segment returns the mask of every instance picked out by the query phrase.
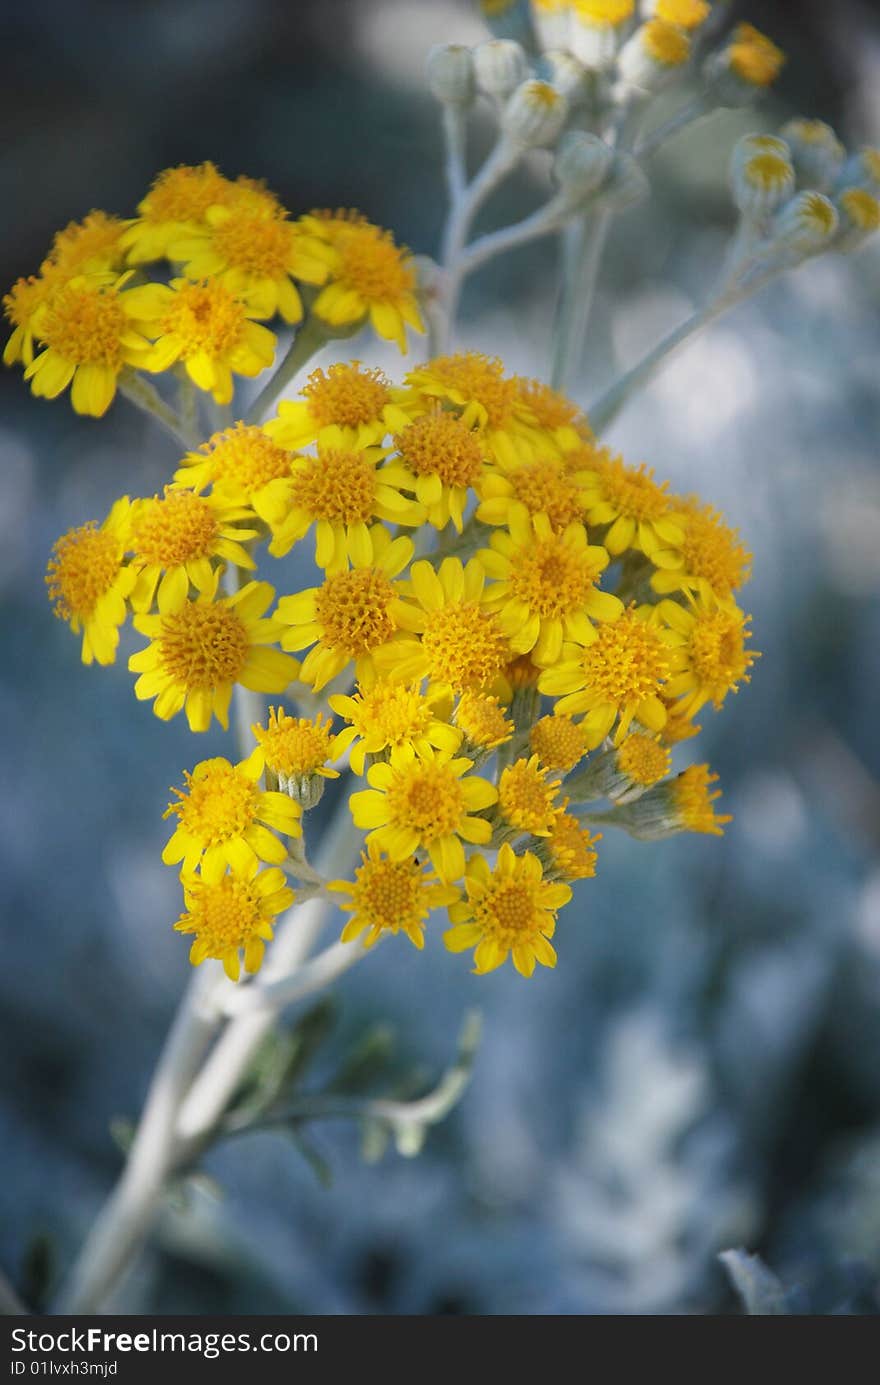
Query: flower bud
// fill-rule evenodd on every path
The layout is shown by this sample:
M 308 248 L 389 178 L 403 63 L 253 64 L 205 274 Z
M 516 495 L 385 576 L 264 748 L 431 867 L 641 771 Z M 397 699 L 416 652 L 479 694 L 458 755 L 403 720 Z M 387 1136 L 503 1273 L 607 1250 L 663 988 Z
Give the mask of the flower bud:
M 773 242 L 791 252 L 796 261 L 821 252 L 829 247 L 837 231 L 839 219 L 837 209 L 827 196 L 815 190 L 805 190 L 798 194 L 780 208 L 774 220 L 771 232 Z
M 552 145 L 559 135 L 567 115 L 567 103 L 564 97 L 548 83 L 531 78 L 519 86 L 506 105 L 502 119 L 502 128 L 512 142 L 524 148 Z
M 635 10 L 635 0 L 572 0 L 569 46 L 576 57 L 588 68 L 599 69 L 610 67 L 630 26 Z
M 736 206 L 743 215 L 752 218 L 762 217 L 774 211 L 793 194 L 795 183 L 794 169 L 785 143 L 772 137 L 747 136 L 737 142 L 731 157 L 730 181 L 733 198 Z
M 533 11 L 529 0 L 479 0 L 479 6 L 485 23 L 496 38 L 514 39 L 531 51 L 536 47 L 533 20 Z
M 528 62 L 523 48 L 513 40 L 494 39 L 479 45 L 473 50 L 473 60 L 477 84 L 482 91 L 491 96 L 501 99 L 507 99 L 528 76 Z
M 566 131 L 559 142 L 554 165 L 554 176 L 562 191 L 569 195 L 573 202 L 578 202 L 596 191 L 606 179 L 614 158 L 614 152 L 598 136 L 582 131 Z
M 436 99 L 445 105 L 467 107 L 472 103 L 475 93 L 474 63 L 470 50 L 465 46 L 449 44 L 434 46 L 429 53 L 426 66 L 429 86 Z
M 660 19 L 652 19 L 636 30 L 621 50 L 618 61 L 618 70 L 621 82 L 626 86 L 648 94 L 658 91 L 677 75 L 690 58 L 691 48 L 690 39 L 686 33 Z
M 853 187 L 842 190 L 837 197 L 837 206 L 839 214 L 839 231 L 834 248 L 847 253 L 859 249 L 869 237 L 880 228 L 880 199 L 864 188 Z
M 728 44 L 708 58 L 704 71 L 711 93 L 721 106 L 736 107 L 749 104 L 774 82 L 785 60 L 784 54 L 772 41 L 749 24 L 738 24 Z
M 724 825 L 732 820 L 729 815 L 716 815 L 714 805 L 722 792 L 712 788 L 719 776 L 710 773 L 708 764 L 691 766 L 674 778 L 655 785 L 635 801 L 629 800 L 595 820 L 619 827 L 639 840 L 659 840 L 687 831 L 722 836 Z
M 640 11 L 645 19 L 657 18 L 680 29 L 688 32 L 696 29 L 705 22 L 711 11 L 709 0 L 641 0 Z
M 880 148 L 864 147 L 847 160 L 841 172 L 838 187 L 860 187 L 875 196 L 880 196 Z
M 545 50 L 566 48 L 568 41 L 570 0 L 532 0 L 533 23 L 540 46 Z
M 614 156 L 603 190 L 603 204 L 618 213 L 628 209 L 644 200 L 650 194 L 650 185 L 648 179 L 637 160 L 631 155 L 625 152 L 619 152 Z
M 667 776 L 671 763 L 671 752 L 656 739 L 640 732 L 629 734 L 617 748 L 610 742 L 590 761 L 582 772 L 565 779 L 564 790 L 572 802 L 592 802 L 602 798 L 621 804 L 634 801 Z
M 546 78 L 566 99 L 571 110 L 577 109 L 590 99 L 592 86 L 591 75 L 573 55 L 564 49 L 558 49 L 546 52 L 539 65 L 539 75 Z
M 846 151 L 831 126 L 820 120 L 792 119 L 785 124 L 780 133 L 788 144 L 798 181 L 806 187 L 825 191 L 835 183 L 845 160 Z

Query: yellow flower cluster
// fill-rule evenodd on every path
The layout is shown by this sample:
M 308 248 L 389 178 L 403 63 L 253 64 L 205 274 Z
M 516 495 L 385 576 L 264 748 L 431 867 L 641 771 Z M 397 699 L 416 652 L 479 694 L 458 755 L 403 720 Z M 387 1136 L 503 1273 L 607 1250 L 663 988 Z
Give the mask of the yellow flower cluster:
M 158 175 L 133 218 L 120 219 L 96 210 L 58 233 L 36 276 L 21 277 L 3 299 L 4 312 L 13 329 L 2 356 L 7 364 L 21 363 L 36 397 L 55 398 L 70 385 L 72 406 L 79 414 L 103 416 L 121 386 L 142 372 L 155 375 L 175 367 L 219 405 L 231 403 L 235 376 L 254 378 L 274 362 L 278 338 L 265 324 L 278 316 L 287 324 L 299 324 L 306 313 L 314 332 L 328 336 L 350 335 L 366 323 L 406 351 L 405 326 L 422 332 L 413 261 L 385 231 L 352 212 L 314 212 L 294 220 L 272 192 L 250 178 L 226 179 L 212 163 L 167 169 Z
M 451 951 L 473 949 L 477 973 L 511 960 L 521 975 L 556 962 L 551 936 L 572 882 L 595 874 L 598 819 L 649 839 L 684 830 L 718 834 L 715 778 L 703 764 L 672 775 L 672 749 L 698 732 L 695 718 L 750 679 L 749 619 L 736 602 L 751 560 L 739 537 L 715 510 L 598 446 L 580 410 L 542 383 L 508 375 L 500 361 L 465 352 L 416 366 L 399 386 L 355 361 L 317 369 L 264 427 L 238 422 L 183 458 L 163 496 L 118 503 L 102 527 L 87 525 L 58 541 L 47 578 L 57 613 L 82 633 L 84 661 L 112 662 L 127 611 L 147 646 L 129 658 L 138 699 L 151 699 L 160 719 L 184 709 L 193 732 L 226 722 L 233 685 L 291 698 L 307 716 L 276 708 L 254 729 L 255 749 L 240 765 L 216 758 L 197 764 L 168 812 L 179 820 L 163 858 L 181 866 L 187 909 L 176 927 L 195 934 L 191 960 L 220 957 L 230 975 L 258 967 L 274 916 L 290 898 L 279 871 L 346 896 L 345 940 L 402 933 L 420 948 L 429 912 L 444 906 L 452 923 L 444 938 Z M 351 817 L 366 839 L 355 879 L 316 883 L 300 843 L 301 817 L 342 772 L 363 780 L 349 795 Z M 274 558 L 296 548 L 317 569 L 313 585 L 281 595 L 253 573 L 259 544 Z M 198 247 L 241 209 L 214 202 L 206 230 L 185 232 L 192 273 L 215 274 L 224 293 L 254 288 Z M 149 199 L 125 243 L 143 255 L 160 244 Z M 248 184 L 240 193 L 251 217 L 266 195 Z M 359 221 L 339 220 L 353 234 L 371 236 Z M 319 219 L 306 219 L 303 233 L 318 239 Z

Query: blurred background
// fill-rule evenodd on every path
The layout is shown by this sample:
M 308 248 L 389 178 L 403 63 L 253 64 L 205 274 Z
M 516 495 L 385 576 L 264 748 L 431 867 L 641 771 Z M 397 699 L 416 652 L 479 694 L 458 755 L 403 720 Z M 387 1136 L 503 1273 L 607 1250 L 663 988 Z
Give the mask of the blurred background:
M 400 1053 L 434 1075 L 451 1058 L 463 1013 L 479 1004 L 486 1027 L 470 1090 L 418 1159 L 361 1163 L 355 1132 L 344 1125 L 313 1127 L 308 1137 L 333 1176 L 328 1188 L 284 1135 L 245 1136 L 210 1156 L 220 1197 L 200 1191 L 164 1215 L 156 1239 L 113 1302 L 119 1312 L 700 1314 L 739 1311 L 716 1254 L 739 1244 L 763 1255 L 803 1313 L 880 1312 L 880 741 L 876 732 L 880 656 L 880 247 L 853 258 L 824 256 L 727 317 L 680 357 L 618 421 L 610 438 L 628 457 L 720 507 L 754 550 L 754 578 L 744 597 L 763 656 L 751 685 L 705 722 L 700 753 L 720 772 L 733 822 L 724 839 L 690 837 L 648 846 L 606 833 L 597 879 L 583 883 L 559 924 L 560 966 L 525 982 L 510 969 L 478 979 L 433 936 L 424 955 L 391 944 L 341 984 L 338 1034 L 320 1060 L 332 1067 L 350 1036 L 375 1023 L 392 1027 Z M 124 658 L 111 670 L 84 669 L 66 627 L 52 619 L 42 582 L 46 555 L 58 534 L 104 512 L 119 493 L 153 494 L 178 460 L 172 445 L 120 400 L 101 423 L 31 397 L 17 370 L 0 375 L 0 528 L 3 967 L 0 971 L 3 1059 L 0 1069 L 0 1267 L 33 1303 L 69 1261 L 121 1166 L 110 1123 L 136 1116 L 163 1036 L 188 976 L 185 945 L 169 926 L 180 910 L 176 874 L 160 864 L 168 788 L 197 757 L 181 717 L 166 727 L 133 698 Z M 226 173 L 263 177 L 295 214 L 315 206 L 356 205 L 418 252 L 436 253 L 444 208 L 438 114 L 422 83 L 423 56 L 433 42 L 478 42 L 487 35 L 467 0 L 84 0 L 0 7 L 1 285 L 36 269 L 56 229 L 94 207 L 129 215 L 159 168 L 214 159 Z M 737 136 L 803 113 L 830 121 L 849 145 L 880 140 L 880 20 L 875 3 L 751 3 L 747 13 L 790 57 L 774 95 L 756 112 L 724 113 L 673 141 L 653 165 L 654 199 L 619 220 L 607 254 L 579 399 L 585 403 L 693 308 L 712 281 L 733 221 L 725 184 L 726 153 Z M 556 250 L 544 243 L 496 262 L 469 284 L 459 340 L 529 374 L 544 375 Z M 491 203 L 487 226 L 534 206 L 547 170 L 539 161 Z M 366 337 L 349 349 L 399 375 L 401 363 Z M 198 754 L 222 753 L 223 738 L 212 735 Z M 474 153 L 486 148 L 488 129 L 476 123 Z

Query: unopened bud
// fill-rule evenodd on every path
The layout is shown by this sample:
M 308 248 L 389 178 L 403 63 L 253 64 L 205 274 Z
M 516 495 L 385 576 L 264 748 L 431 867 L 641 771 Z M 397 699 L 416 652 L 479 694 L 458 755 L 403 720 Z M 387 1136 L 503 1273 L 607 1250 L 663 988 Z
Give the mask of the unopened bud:
M 554 176 L 561 189 L 575 201 L 579 201 L 596 191 L 605 181 L 614 159 L 614 153 L 608 145 L 596 135 L 581 131 L 567 131 L 560 140 L 554 165 Z
M 603 190 L 603 202 L 609 209 L 619 212 L 629 209 L 646 199 L 651 191 L 649 181 L 637 160 L 631 155 L 625 152 L 620 152 L 614 155 Z
M 788 144 L 798 181 L 804 187 L 826 191 L 835 183 L 846 158 L 845 148 L 830 125 L 820 120 L 792 119 L 785 124 L 780 132 Z
M 880 149 L 866 146 L 854 154 L 846 161 L 840 175 L 838 186 L 842 188 L 847 187 L 860 187 L 875 196 L 880 196 Z
M 733 148 L 730 165 L 730 184 L 735 205 L 743 215 L 753 218 L 765 216 L 774 211 L 793 194 L 795 183 L 795 176 L 787 145 L 782 141 L 771 136 L 744 136 Z
M 641 0 L 640 13 L 647 19 L 655 17 L 678 28 L 689 32 L 696 29 L 705 22 L 711 11 L 709 0 Z
M 446 105 L 466 107 L 472 103 L 475 93 L 474 62 L 470 51 L 467 47 L 451 44 L 434 46 L 430 51 L 427 60 L 427 73 L 430 89 L 437 100 Z
M 570 35 L 570 47 L 577 58 L 588 68 L 599 69 L 610 67 L 630 27 L 635 11 L 635 0 L 572 0 Z
M 864 188 L 852 187 L 839 193 L 836 198 L 839 215 L 839 231 L 834 248 L 847 253 L 859 249 L 880 227 L 880 199 Z
M 502 128 L 512 142 L 524 148 L 540 147 L 553 144 L 558 137 L 567 118 L 567 103 L 562 95 L 548 83 L 533 79 L 522 83 L 512 95 L 505 108 L 502 120 Z
M 796 261 L 817 254 L 829 247 L 837 231 L 839 218 L 835 206 L 826 195 L 814 190 L 804 190 L 780 208 L 775 218 L 771 233 L 773 242 L 791 252 Z
M 658 91 L 677 75 L 690 58 L 691 44 L 687 33 L 659 19 L 651 19 L 637 30 L 624 45 L 618 58 L 618 70 L 621 82 L 626 86 L 648 94 Z
M 562 48 L 546 52 L 538 66 L 539 75 L 546 78 L 567 100 L 570 109 L 574 110 L 586 103 L 590 98 L 592 90 L 592 76 L 583 65 L 569 52 Z
M 528 76 L 529 65 L 523 48 L 513 40 L 494 39 L 479 45 L 473 50 L 473 61 L 477 84 L 482 91 L 491 96 L 501 99 L 507 99 Z
M 540 46 L 545 50 L 566 48 L 568 44 L 570 0 L 531 0 L 534 26 Z
M 739 24 L 729 42 L 720 50 L 709 56 L 704 71 L 712 93 L 720 105 L 731 107 L 748 105 L 774 82 L 785 60 L 784 54 L 770 39 L 748 24 Z

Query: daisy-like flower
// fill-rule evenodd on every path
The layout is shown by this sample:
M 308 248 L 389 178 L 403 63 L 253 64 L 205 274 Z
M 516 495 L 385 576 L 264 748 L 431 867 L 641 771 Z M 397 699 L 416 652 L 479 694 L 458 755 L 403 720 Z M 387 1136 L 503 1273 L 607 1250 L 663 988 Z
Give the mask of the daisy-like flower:
M 540 860 L 529 851 L 517 856 L 507 843 L 501 847 L 494 871 L 480 854 L 474 855 L 468 863 L 465 878 L 466 897 L 449 907 L 449 916 L 454 926 L 443 934 L 447 950 L 459 952 L 474 948 L 474 972 L 484 975 L 500 966 L 512 955 L 515 968 L 523 976 L 532 976 L 536 963 L 555 968 L 557 957 L 550 940 L 554 935 L 556 914 L 571 898 L 571 890 L 565 883 L 545 881 Z
M 515 730 L 515 723 L 506 716 L 507 710 L 496 696 L 482 693 L 466 692 L 460 696 L 454 713 L 455 725 L 465 734 L 467 753 L 484 758 L 492 751 L 511 740 Z
M 704 586 L 690 594 L 687 608 L 671 600 L 660 601 L 657 612 L 670 628 L 669 640 L 678 655 L 676 670 L 664 689 L 669 698 L 679 698 L 682 713 L 691 720 L 707 702 L 719 709 L 729 692 L 735 692 L 740 683 L 750 681 L 749 669 L 759 655 L 745 647 L 745 641 L 750 638 L 749 617 L 731 600 L 717 599 L 708 587 Z
M 406 325 L 421 333 L 424 329 L 416 294 L 416 271 L 408 251 L 396 245 L 392 233 L 370 223 L 357 213 L 322 211 L 302 218 L 300 223 L 305 231 L 328 244 L 334 253 L 328 282 L 315 299 L 312 309 L 313 315 L 333 328 L 357 328 L 368 320 L 378 336 L 395 342 L 402 353 L 406 354 Z
M 291 651 L 309 650 L 298 676 L 317 692 L 353 662 L 356 677 L 362 683 L 375 680 L 374 654 L 391 640 L 399 629 L 400 617 L 408 612 L 401 598 L 401 584 L 395 581 L 413 556 L 413 542 L 404 535 L 393 540 L 383 525 L 374 525 L 369 532 L 370 547 L 363 562 L 356 557 L 351 570 L 329 574 L 321 586 L 280 598 L 274 618 L 286 627 L 281 640 L 282 648 Z
M 141 317 L 140 290 L 124 289 L 125 275 L 113 284 L 100 276 L 93 278 L 81 276 L 56 286 L 37 307 L 27 328 L 45 347 L 28 365 L 24 373 L 35 396 L 53 399 L 71 385 L 71 402 L 76 413 L 100 417 L 107 411 L 115 396 L 119 374 L 128 365 L 144 367 L 151 349 Z
M 436 572 L 428 560 L 415 561 L 410 570 L 407 591 L 418 604 L 407 605 L 399 612 L 398 623 L 410 632 L 376 655 L 378 670 L 394 681 L 411 681 L 428 676 L 432 693 L 449 695 L 469 691 L 489 691 L 498 682 L 512 651 L 497 617 L 486 611 L 485 572 L 476 558 L 463 565 L 458 558 L 446 557 Z
M 597 747 L 618 721 L 616 741 L 622 740 L 634 719 L 653 732 L 662 730 L 668 713 L 659 693 L 682 662 L 673 646 L 676 642 L 673 632 L 664 624 L 658 607 L 628 608 L 618 619 L 590 629 L 591 639 L 582 649 L 564 648 L 561 661 L 541 674 L 538 685 L 541 692 L 557 697 L 556 709 L 574 716 L 586 712 L 583 724 L 588 747 Z
M 252 320 L 260 314 L 217 281 L 192 282 L 179 278 L 167 284 L 153 283 L 130 290 L 140 316 L 151 324 L 150 331 L 157 339 L 141 363 L 143 368 L 160 374 L 180 360 L 189 377 L 198 388 L 211 393 L 217 404 L 230 404 L 233 394 L 233 373 L 252 378 L 273 363 L 277 338 L 267 327 Z
M 565 396 L 541 381 L 531 378 L 514 376 L 518 397 L 536 426 L 535 441 L 539 453 L 546 452 L 548 439 L 561 453 L 569 452 L 584 442 L 592 439 L 592 433 L 587 419 L 578 406 Z
M 476 511 L 476 518 L 485 524 L 510 526 L 514 516 L 522 520 L 542 514 L 547 518 L 553 531 L 560 533 L 573 523 L 583 522 L 585 511 L 585 484 L 590 479 L 588 471 L 571 471 L 557 458 L 545 457 L 539 460 L 519 465 L 506 471 L 496 470 L 486 471 L 479 484 L 480 503 Z
M 314 719 L 297 718 L 270 707 L 266 726 L 254 725 L 252 731 L 258 743 L 254 755 L 261 770 L 265 769 L 277 778 L 280 789 L 294 798 L 303 806 L 313 807 L 321 796 L 324 780 L 339 778 L 339 772 L 326 762 L 337 759 L 344 746 L 340 736 L 333 733 L 331 720 L 318 713 Z
M 190 280 L 218 279 L 233 295 L 246 300 L 258 318 L 272 318 L 277 312 L 288 324 L 301 321 L 304 306 L 293 280 L 318 285 L 325 283 L 334 257 L 327 244 L 308 234 L 278 206 L 240 201 L 207 207 L 201 227 L 172 238 L 167 249 L 168 258 L 183 263 L 183 272 Z
M 751 555 L 740 540 L 739 533 L 725 524 L 722 516 L 711 506 L 702 504 L 696 497 L 691 496 L 675 504 L 674 521 L 681 529 L 682 539 L 677 546 L 655 550 L 650 559 L 658 569 L 652 576 L 651 587 L 659 593 L 667 594 L 677 590 L 697 587 L 705 581 L 720 598 L 728 598 L 748 580 L 750 573 Z
M 666 777 L 671 766 L 671 752 L 658 736 L 651 736 L 641 732 L 635 732 L 625 736 L 618 745 L 608 745 L 599 753 L 591 758 L 583 771 L 566 780 L 566 788 L 571 799 L 577 802 L 594 802 L 599 799 L 608 799 L 615 803 L 626 803 L 636 800 L 648 789 Z
M 221 757 L 205 760 L 196 765 L 191 773 L 184 772 L 185 790 L 173 789 L 177 801 L 169 804 L 163 817 L 178 817 L 178 822 L 162 853 L 162 861 L 168 865 L 182 863 L 183 872 L 191 873 L 200 867 L 203 878 L 216 882 L 228 868 L 247 872 L 259 861 L 281 864 L 287 857 L 287 847 L 275 833 L 301 837 L 300 808 L 285 793 L 260 791 L 257 782 L 262 771 L 262 756 L 257 750 L 236 766 Z
M 230 980 L 239 981 L 243 953 L 245 972 L 256 973 L 262 964 L 266 941 L 272 941 L 274 918 L 289 908 L 294 900 L 294 892 L 287 885 L 283 872 L 275 867 L 259 871 L 255 861 L 252 867 L 234 870 L 216 879 L 208 879 L 198 874 L 184 874 L 183 879 L 185 911 L 174 925 L 176 932 L 195 935 L 189 954 L 189 961 L 196 967 L 209 958 L 221 961 Z
M 214 434 L 198 451 L 187 453 L 174 476 L 175 486 L 202 491 L 211 487 L 215 496 L 233 504 L 253 507 L 260 502 L 268 485 L 290 476 L 291 455 L 287 450 L 272 440 L 261 427 L 238 422 L 234 428 Z
M 635 11 L 635 0 L 572 0 L 571 13 L 570 44 L 574 55 L 589 68 L 604 68 L 611 64 Z
M 380 681 L 367 688 L 359 686 L 353 696 L 335 694 L 328 699 L 330 707 L 350 724 L 339 733 L 337 744 L 339 753 L 351 746 L 350 762 L 355 774 L 364 775 L 367 755 L 376 756 L 406 745 L 423 755 L 435 749 L 454 754 L 461 742 L 461 732 L 439 718 L 436 706 L 439 698 L 426 696 L 418 686 Z
M 495 804 L 498 792 L 490 782 L 468 773 L 473 763 L 464 757 L 454 758 L 449 752 L 429 750 L 420 755 L 409 745 L 392 749 L 389 762 L 374 763 L 366 773 L 370 788 L 354 793 L 349 801 L 355 826 L 368 830 L 367 840 L 386 852 L 393 861 L 404 861 L 419 849 L 426 850 L 441 881 L 446 885 L 460 878 L 466 869 L 462 841 L 484 845 L 491 839 L 491 826 L 487 819 L 473 815 Z
M 428 522 L 438 529 L 443 529 L 451 520 L 457 532 L 462 532 L 464 511 L 470 490 L 476 487 L 484 471 L 485 451 L 480 434 L 438 404 L 414 420 L 394 437 L 394 442 L 404 466 L 415 478 L 415 497 L 426 509 Z
M 416 528 L 424 520 L 424 509 L 401 491 L 414 489 L 413 479 L 402 465 L 384 461 L 388 453 L 378 446 L 352 450 L 340 428 L 327 427 L 315 455 L 300 454 L 291 458 L 289 479 L 272 484 L 257 501 L 259 513 L 273 532 L 269 550 L 273 556 L 282 557 L 314 526 L 316 564 L 329 573 L 342 572 L 350 561 L 367 566 L 372 556 L 370 527 L 376 519 Z
M 129 223 L 99 210 L 93 210 L 81 221 L 72 221 L 55 235 L 44 271 L 50 266 L 61 275 L 68 278 L 94 273 L 109 272 L 114 276 L 122 269 L 125 257 L 121 239 Z
M 267 582 L 249 582 L 233 595 L 218 600 L 215 593 L 220 571 L 215 571 L 213 585 L 193 602 L 178 592 L 163 613 L 135 616 L 134 627 L 149 638 L 148 646 L 130 657 L 128 668 L 140 675 L 134 684 L 137 700 L 155 699 L 154 714 L 167 721 L 184 708 L 192 732 L 208 731 L 213 715 L 226 730 L 232 690 L 236 683 L 256 692 L 281 693 L 298 676 L 298 661 L 269 646 L 275 644 L 284 629 L 277 620 L 263 618 L 276 593 Z
M 723 835 L 723 827 L 732 820 L 731 815 L 717 815 L 714 806 L 722 792 L 714 787 L 719 777 L 711 773 L 707 763 L 690 767 L 675 777 L 651 788 L 635 801 L 616 808 L 604 816 L 604 821 L 622 828 L 637 839 L 651 841 L 662 840 L 684 831 L 717 836 Z
M 457 888 L 440 884 L 431 870 L 425 871 L 413 858 L 396 861 L 384 857 L 375 843 L 370 843 L 355 871 L 355 882 L 339 880 L 331 882 L 328 887 L 332 891 L 350 896 L 348 901 L 340 905 L 341 910 L 352 915 L 342 931 L 341 942 L 350 942 L 362 937 L 365 948 L 373 946 L 384 933 L 403 933 L 420 951 L 424 946 L 424 925 L 431 911 L 454 902 L 460 896 Z
M 260 183 L 243 177 L 233 182 L 223 176 L 213 163 L 207 162 L 197 166 L 179 166 L 164 170 L 157 175 L 149 191 L 138 206 L 138 216 L 124 233 L 121 244 L 126 249 L 129 263 L 135 265 L 151 262 L 165 257 L 171 242 L 203 225 L 209 208 L 241 202 L 263 208 L 268 212 L 279 209 L 277 201 Z
M 130 541 L 131 565 L 139 576 L 131 595 L 131 607 L 138 612 L 148 612 L 156 599 L 161 612 L 176 604 L 179 596 L 188 596 L 191 584 L 198 592 L 213 591 L 215 560 L 244 569 L 254 569 L 254 561 L 242 544 L 257 536 L 257 529 L 240 527 L 242 521 L 254 520 L 252 512 L 244 507 L 230 505 L 221 498 L 166 487 L 164 495 L 134 502 L 132 511 Z
M 444 408 L 455 411 L 465 427 L 476 429 L 483 452 L 503 466 L 515 466 L 517 462 L 531 460 L 534 453 L 535 416 L 524 401 L 516 378 L 505 376 L 502 361 L 476 353 L 468 352 L 433 359 L 407 373 L 406 384 L 421 397 L 438 400 Z
M 611 555 L 617 557 L 629 548 L 636 548 L 650 558 L 656 550 L 679 546 L 683 540 L 682 529 L 672 516 L 672 503 L 666 483 L 658 484 L 653 479 L 653 473 L 642 465 L 637 468 L 626 465 L 621 459 L 595 452 L 592 466 L 593 474 L 585 495 L 586 518 L 590 526 L 608 526 L 601 541 Z
M 582 725 L 563 713 L 540 718 L 531 728 L 529 735 L 529 745 L 541 764 L 549 768 L 568 772 L 587 754 L 587 746 Z
M 554 532 L 548 518 L 541 513 L 529 519 L 515 513 L 510 518 L 510 530 L 492 533 L 491 548 L 478 551 L 479 564 L 495 580 L 487 595 L 486 608 L 497 613 L 498 624 L 516 653 L 531 653 L 535 663 L 542 666 L 554 664 L 560 657 L 564 640 L 587 644 L 591 638 L 591 620 L 608 621 L 617 619 L 624 610 L 619 598 L 598 588 L 597 583 L 609 560 L 605 548 L 588 544 L 585 527 L 578 523 L 568 525 L 561 533 Z
M 4 315 L 12 326 L 13 330 L 4 347 L 3 360 L 6 365 L 13 365 L 19 362 L 28 367 L 33 361 L 35 340 L 34 321 L 39 311 L 47 301 L 57 284 L 49 271 L 49 275 L 42 273 L 37 276 L 20 277 L 2 299 Z
M 278 407 L 278 416 L 264 424 L 265 432 L 283 447 L 296 450 L 325 439 L 325 429 L 343 430 L 345 447 L 358 449 L 381 443 L 389 432 L 406 427 L 410 420 L 408 412 L 395 401 L 390 382 L 380 369 L 362 367 L 359 361 L 331 364 L 326 370 L 318 368 L 310 374 L 298 400 L 282 400 Z
M 127 496 L 115 503 L 103 524 L 90 523 L 70 531 L 55 542 L 47 569 L 46 582 L 55 615 L 68 623 L 75 635 L 82 631 L 82 662 L 108 665 L 114 662 L 119 639 L 119 628 L 126 618 L 126 601 L 136 580 L 136 572 L 123 564 L 129 536 L 130 504 Z
M 584 828 L 577 818 L 566 811 L 567 803 L 555 812 L 550 832 L 542 842 L 539 849 L 546 862 L 548 876 L 567 880 L 586 879 L 595 877 L 597 857 L 596 846 L 601 839 L 601 834 L 592 834 Z
M 548 781 L 549 768 L 540 765 L 537 754 L 527 758 L 520 758 L 503 770 L 498 783 L 498 812 L 506 824 L 517 834 L 525 832 L 538 837 L 547 836 L 551 829 L 557 806 L 557 794 L 561 781 L 557 779 Z

